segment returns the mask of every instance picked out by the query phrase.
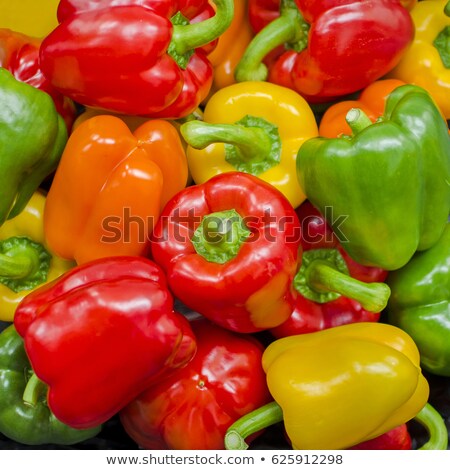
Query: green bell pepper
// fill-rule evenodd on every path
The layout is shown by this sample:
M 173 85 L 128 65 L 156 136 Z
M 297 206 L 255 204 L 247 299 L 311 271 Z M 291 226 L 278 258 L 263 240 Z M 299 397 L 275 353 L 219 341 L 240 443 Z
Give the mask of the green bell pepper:
M 413 85 L 406 85 L 398 88 L 391 93 L 387 101 L 384 115 L 374 124 L 358 109 L 351 109 L 346 118 L 354 134 L 331 139 L 319 137 L 305 142 L 298 152 L 297 165 L 299 182 L 307 197 L 324 215 L 340 238 L 344 248 L 354 260 L 364 265 L 375 266 L 388 270 L 399 269 L 407 263 L 416 251 L 429 249 L 438 241 L 445 227 L 450 207 L 450 141 L 446 124 L 429 94 L 421 88 Z
M 33 406 L 26 404 L 23 398 L 29 379 L 34 376 L 26 354 L 23 341 L 12 324 L 0 334 L 0 432 L 9 438 L 25 445 L 55 444 L 64 445 L 71 445 L 85 440 L 94 436 L 100 431 L 100 427 L 83 430 L 73 429 L 56 419 L 46 404 L 47 387 L 41 383 L 31 389 L 37 394 L 37 403 Z
M 426 370 L 437 375 L 450 376 L 450 224 L 447 225 L 442 237 L 432 248 L 426 251 L 416 253 L 409 263 L 399 270 L 390 273 L 387 280 L 392 292 L 388 305 L 388 322 L 402 329 L 410 335 L 417 345 L 420 352 L 422 367 Z
M 0 226 L 9 218 L 13 218 L 21 212 L 35 191 L 46 177 L 56 169 L 67 140 L 67 131 L 63 119 L 57 112 L 52 99 L 48 94 L 16 79 L 5 68 L 0 68 L 0 173 Z

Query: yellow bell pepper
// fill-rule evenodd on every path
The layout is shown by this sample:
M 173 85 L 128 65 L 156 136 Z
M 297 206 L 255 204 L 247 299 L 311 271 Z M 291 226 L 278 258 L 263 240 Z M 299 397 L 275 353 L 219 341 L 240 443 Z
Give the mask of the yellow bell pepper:
M 412 339 L 403 331 L 390 325 L 374 323 L 355 323 L 313 333 L 283 338 L 270 344 L 263 355 L 262 364 L 266 373 L 269 390 L 276 402 L 264 410 L 266 423 L 263 427 L 283 419 L 286 431 L 295 449 L 344 449 L 378 436 L 414 418 L 426 405 L 429 393 L 429 386 L 420 369 L 418 349 Z M 227 447 L 239 449 L 240 435 L 239 430 L 247 428 L 243 417 L 227 432 Z M 259 419 L 257 412 L 252 412 L 252 427 Z M 266 419 L 272 415 L 273 420 Z
M 203 121 L 191 121 L 182 125 L 180 129 L 181 133 L 188 144 L 187 155 L 190 172 L 195 183 L 200 185 L 217 174 L 234 171 L 240 171 L 252 174 L 271 184 L 284 194 L 294 207 L 298 206 L 306 199 L 296 177 L 296 157 L 299 149 L 305 141 L 318 135 L 318 130 L 314 115 L 309 105 L 302 97 L 292 90 L 268 82 L 241 82 L 221 89 L 212 96 L 205 107 Z
M 448 48 L 450 37 L 450 5 L 447 0 L 424 0 L 417 3 L 411 12 L 415 27 L 415 38 L 412 44 L 402 58 L 399 64 L 389 73 L 390 77 L 421 86 L 427 90 L 441 109 L 446 119 L 450 119 L 450 52 Z
M 12 321 L 17 306 L 24 297 L 44 283 L 52 281 L 74 266 L 73 262 L 68 261 L 51 254 L 45 241 L 43 216 L 46 197 L 40 192 L 35 192 L 25 208 L 18 216 L 5 222 L 0 228 L 0 321 Z
M 0 0 L 0 28 L 7 28 L 34 37 L 44 37 L 54 29 L 58 24 L 56 13 L 59 2 L 59 0 Z
M 214 78 L 212 88 L 212 92 L 235 83 L 234 71 L 248 45 L 253 37 L 253 33 L 248 19 L 247 10 L 247 0 L 234 0 L 234 16 L 232 22 L 227 30 L 220 36 L 217 46 L 208 56 L 208 58 L 214 68 Z

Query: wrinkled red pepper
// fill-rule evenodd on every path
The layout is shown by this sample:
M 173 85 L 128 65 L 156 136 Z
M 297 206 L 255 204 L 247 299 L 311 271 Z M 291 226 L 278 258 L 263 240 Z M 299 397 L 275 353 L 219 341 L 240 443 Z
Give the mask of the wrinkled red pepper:
M 120 415 L 121 421 L 126 431 L 139 446 L 146 449 L 203 450 L 224 450 L 224 437 L 228 428 L 234 421 L 247 413 L 264 405 L 271 400 L 261 362 L 263 347 L 257 340 L 249 335 L 240 335 L 223 329 L 204 319 L 198 319 L 191 322 L 191 326 L 198 341 L 198 349 L 193 359 L 187 366 L 174 372 L 167 378 L 153 385 L 125 408 Z
M 52 97 L 57 111 L 64 118 L 69 133 L 75 118 L 76 110 L 74 103 L 67 97 L 62 94 L 53 87 L 43 74 L 39 64 L 39 50 L 41 39 L 33 38 L 17 32 L 7 29 L 0 29 L 0 66 L 11 72 L 17 80 L 21 81 L 30 85 L 47 93 Z
M 349 278 L 343 277 L 343 281 L 347 284 L 348 293 L 352 298 L 334 293 L 330 284 L 330 292 L 322 285 L 323 290 L 314 288 L 314 283 L 318 279 L 311 281 L 312 271 L 301 277 L 305 284 L 306 292 L 302 290 L 296 298 L 294 310 L 288 320 L 276 328 L 271 329 L 272 334 L 278 338 L 299 334 L 315 332 L 329 328 L 356 322 L 374 322 L 379 320 L 380 312 L 387 302 L 389 295 L 389 288 L 384 284 L 380 284 L 386 279 L 388 272 L 379 268 L 363 266 L 351 259 L 342 247 L 338 239 L 317 209 L 307 200 L 296 211 L 300 220 L 302 229 L 303 267 L 307 261 L 322 263 L 335 269 L 341 269 L 344 275 L 348 272 Z M 365 286 L 359 284 L 355 285 L 354 280 L 369 284 Z M 325 274 L 325 280 L 329 282 L 329 275 Z M 360 302 L 364 303 L 365 309 Z
M 55 88 L 83 105 L 103 108 L 127 114 L 169 118 L 180 118 L 193 112 L 207 95 L 212 83 L 212 67 L 206 56 L 215 46 L 215 40 L 231 23 L 234 7 L 233 0 L 215 0 L 216 14 L 207 0 L 100 0 L 95 2 L 88 0 L 61 0 L 58 10 L 59 26 L 44 39 L 41 48 L 40 55 L 42 71 Z
M 153 258 L 166 272 L 171 290 L 185 305 L 223 327 L 242 333 L 254 332 L 277 326 L 288 318 L 293 308 L 293 294 L 292 281 L 297 269 L 298 252 L 300 245 L 300 227 L 297 215 L 288 200 L 274 187 L 252 175 L 238 172 L 228 172 L 217 175 L 203 184 L 189 187 L 179 193 L 166 205 L 154 230 L 151 246 Z
M 268 80 L 295 90 L 311 102 L 329 101 L 337 97 L 362 89 L 391 70 L 399 61 L 414 37 L 413 23 L 407 10 L 396 0 L 371 0 L 367 1 L 343 0 L 250 0 L 249 8 L 251 24 L 257 29 L 264 27 L 252 41 L 236 70 L 237 81 L 254 80 Z M 274 61 L 270 61 L 269 69 L 261 62 L 269 53 L 285 43 L 284 52 Z
M 196 342 L 187 320 L 173 310 L 173 301 L 161 269 L 148 259 L 136 257 L 113 257 L 85 264 L 75 268 L 53 282 L 29 294 L 21 303 L 16 311 L 14 322 L 18 333 L 24 338 L 26 351 L 35 374 L 42 382 L 48 385 L 48 404 L 55 416 L 64 423 L 74 428 L 94 427 L 106 421 L 147 388 L 151 382 L 168 372 L 186 364 L 195 352 Z

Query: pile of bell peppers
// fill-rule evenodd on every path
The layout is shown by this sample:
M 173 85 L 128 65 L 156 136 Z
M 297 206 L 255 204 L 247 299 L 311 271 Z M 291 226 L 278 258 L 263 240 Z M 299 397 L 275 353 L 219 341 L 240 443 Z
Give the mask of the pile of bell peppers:
M 0 328 L 0 434 L 25 446 L 48 444 L 75 445 L 102 433 L 104 424 L 113 421 L 141 448 L 156 450 L 245 449 L 263 440 L 268 426 L 292 449 L 413 449 L 409 423 L 416 420 L 430 436 L 420 449 L 447 449 L 446 415 L 430 403 L 429 376 L 450 377 L 450 133 L 450 3 L 445 0 L 331 0 L 47 0 L 33 23 L 22 20 L 16 7 L 0 6 Z

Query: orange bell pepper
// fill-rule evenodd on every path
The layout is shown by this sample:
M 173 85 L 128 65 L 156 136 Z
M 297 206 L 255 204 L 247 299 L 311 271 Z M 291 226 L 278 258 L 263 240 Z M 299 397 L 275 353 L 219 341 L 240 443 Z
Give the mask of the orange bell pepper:
M 352 131 L 348 125 L 345 118 L 348 112 L 351 108 L 360 108 L 374 123 L 377 118 L 383 115 L 387 96 L 396 88 L 405 84 L 403 81 L 393 79 L 377 80 L 363 90 L 358 99 L 339 102 L 329 107 L 322 117 L 319 128 L 319 135 L 323 137 L 334 138 L 342 134 L 352 135 Z
M 169 122 L 161 120 L 147 121 L 132 133 L 122 120 L 113 116 L 102 115 L 87 120 L 78 126 L 69 139 L 48 195 L 44 217 L 45 231 L 49 247 L 62 258 L 73 259 L 79 264 L 92 260 L 115 255 L 146 256 L 149 244 L 149 237 L 165 203 L 186 185 L 188 176 L 187 160 L 178 132 Z
M 253 32 L 248 21 L 247 8 L 248 0 L 234 0 L 234 15 L 231 26 L 220 36 L 216 48 L 207 56 L 214 68 L 214 79 L 211 93 L 237 82 L 234 80 L 234 71 L 244 52 L 253 37 Z M 213 7 L 213 2 L 210 2 Z

